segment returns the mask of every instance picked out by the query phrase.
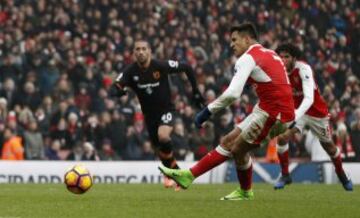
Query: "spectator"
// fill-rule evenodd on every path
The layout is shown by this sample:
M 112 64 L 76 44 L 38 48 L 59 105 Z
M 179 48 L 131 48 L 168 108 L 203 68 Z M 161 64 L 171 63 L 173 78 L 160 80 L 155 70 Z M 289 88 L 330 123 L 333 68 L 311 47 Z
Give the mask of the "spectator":
M 98 161 L 100 160 L 94 147 L 91 143 L 87 142 L 84 142 L 83 144 L 83 148 L 84 152 L 82 156 L 82 159 L 80 160 L 91 161 Z
M 140 112 L 136 112 L 134 118 L 134 127 L 132 126 L 128 127 L 127 134 L 128 142 L 127 140 L 126 151 L 126 156 L 125 154 L 126 159 L 133 160 L 137 160 L 141 159 L 142 153 L 142 147 L 145 142 L 145 141 L 149 139 L 148 133 L 145 128 L 144 120 L 144 116 Z
M 13 130 L 9 128 L 5 128 L 4 133 L 4 143 L 2 148 L 2 152 L 1 159 L 4 160 L 24 160 L 24 147 L 22 143 L 22 139 L 18 136 L 14 134 Z
M 149 137 L 134 130 L 138 128 L 133 119 L 134 115 L 140 108 L 138 101 L 131 92 L 118 101 L 109 99 L 107 85 L 116 74 L 132 61 L 131 49 L 135 40 L 146 36 L 152 46 L 155 57 L 161 59 L 175 59 L 189 63 L 195 70 L 199 88 L 209 102 L 225 89 L 231 78 L 234 61 L 230 56 L 228 24 L 247 20 L 254 21 L 261 32 L 260 42 L 273 49 L 281 42 L 291 41 L 298 45 L 304 53 L 304 58 L 313 66 L 315 77 L 332 113 L 332 126 L 335 132 L 348 133 L 342 142 L 351 141 L 355 152 L 358 139 L 354 142 L 352 125 L 356 120 L 355 112 L 360 106 L 360 44 L 358 39 L 360 35 L 360 13 L 358 1 L 351 0 L 337 1 L 301 1 L 297 4 L 288 0 L 284 5 L 282 1 L 213 1 L 208 5 L 201 1 L 155 1 L 145 4 L 130 0 L 114 1 L 67 1 L 63 4 L 43 4 L 42 10 L 32 1 L 18 0 L 4 2 L 1 6 L 1 12 L 8 14 L 0 22 L 0 94 L 7 102 L 7 110 L 2 109 L 0 99 L 0 119 L 17 134 L 21 136 L 29 121 L 28 117 L 20 121 L 20 114 L 27 107 L 36 118 L 44 139 L 58 130 L 60 120 L 64 118 L 67 124 L 69 113 L 74 112 L 77 116 L 78 130 L 84 133 L 80 138 L 76 137 L 73 142 L 64 144 L 62 149 L 72 149 L 78 142 L 89 141 L 100 151 L 102 139 L 110 138 L 116 151 L 122 156 L 126 156 L 124 150 L 132 157 L 141 158 L 144 143 Z M 177 109 L 182 118 L 186 130 L 192 133 L 192 119 L 195 112 L 189 105 L 189 88 L 177 79 L 171 79 Z M 251 87 L 244 90 L 246 96 L 231 108 L 231 116 L 237 123 L 252 110 L 255 97 Z M 118 136 L 111 128 L 120 128 L 119 121 L 113 114 L 109 120 L 102 113 L 112 114 L 117 109 L 126 119 L 125 126 L 128 130 L 121 129 Z M 218 129 L 214 129 L 216 136 L 214 143 L 224 134 Z M 337 125 L 339 112 L 344 114 L 342 125 Z M 195 143 L 191 149 L 198 150 L 201 144 Z M 190 138 L 197 138 L 194 132 Z M 99 121 L 89 123 L 89 119 Z M 221 120 L 213 120 L 217 125 Z
M 45 151 L 43 139 L 41 134 L 38 129 L 38 125 L 36 121 L 37 120 L 31 120 L 29 123 L 28 131 L 27 129 L 24 133 L 25 147 L 25 153 L 26 159 L 31 160 L 41 160 L 45 159 Z
M 2 97 L 1 99 L 0 97 L 0 120 L 4 122 L 6 119 L 8 115 L 7 108 L 7 101 L 6 99 Z
M 32 82 L 29 81 L 25 83 L 23 90 L 23 92 L 19 93 L 16 97 L 15 102 L 16 100 L 16 104 L 18 104 L 23 107 L 26 106 L 30 108 L 30 109 L 34 111 L 40 104 L 41 103 L 41 99 L 40 94 L 36 91 L 35 86 Z
M 7 100 L 7 104 L 8 108 L 13 108 L 14 106 L 16 93 L 15 86 L 16 88 L 14 80 L 12 78 L 8 78 L 4 81 L 2 89 L 0 89 L 0 96 L 5 98 Z
M 101 150 L 99 152 L 99 156 L 100 160 L 105 160 L 109 161 L 114 160 L 120 160 L 120 158 L 117 154 L 112 147 L 111 141 L 107 139 L 104 139 L 102 145 Z
M 72 139 L 72 137 L 68 129 L 67 128 L 67 123 L 65 119 L 63 118 L 61 118 L 55 130 L 53 130 L 50 134 L 51 139 L 54 140 L 59 140 L 61 148 L 62 149 L 68 149 L 72 148 L 74 142 Z
M 81 161 L 82 159 L 83 154 L 84 152 L 83 147 L 81 142 L 78 142 L 73 148 L 69 155 L 67 156 L 67 160 L 77 161 Z
M 59 155 L 61 147 L 61 143 L 60 140 L 53 140 L 51 143 L 50 147 L 46 148 L 45 151 L 45 155 L 48 160 L 60 160 L 60 155 Z
M 199 130 L 197 129 L 192 130 L 190 134 L 190 142 L 193 147 L 192 149 L 194 152 L 194 156 L 196 160 L 198 160 L 205 155 L 214 147 L 213 143 L 215 138 L 214 124 L 210 121 L 208 121 L 205 126 L 205 127 Z
M 146 140 L 146 142 L 145 140 L 142 146 L 142 153 L 141 160 L 155 160 L 156 155 L 155 154 L 151 144 L 150 140 Z

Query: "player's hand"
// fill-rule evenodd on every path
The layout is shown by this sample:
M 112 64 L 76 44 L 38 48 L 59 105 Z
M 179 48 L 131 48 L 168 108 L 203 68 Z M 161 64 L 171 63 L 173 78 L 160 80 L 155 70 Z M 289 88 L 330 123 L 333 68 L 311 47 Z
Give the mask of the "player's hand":
M 195 126 L 200 129 L 201 128 L 203 123 L 208 120 L 211 116 L 211 113 L 207 107 L 205 107 L 205 108 L 201 110 L 201 111 L 196 114 L 195 119 Z
M 204 107 L 205 107 L 205 101 L 201 94 L 199 90 L 195 90 L 197 91 L 194 91 L 193 96 L 193 102 L 196 107 L 200 109 Z
M 109 91 L 109 96 L 112 97 L 120 97 L 126 94 L 126 90 L 122 89 L 121 86 L 117 83 L 113 83 L 110 88 Z

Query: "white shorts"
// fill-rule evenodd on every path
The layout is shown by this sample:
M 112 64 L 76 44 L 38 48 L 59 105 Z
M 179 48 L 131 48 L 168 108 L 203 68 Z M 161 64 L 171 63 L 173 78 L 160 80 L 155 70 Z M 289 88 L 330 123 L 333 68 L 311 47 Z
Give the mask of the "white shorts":
M 329 120 L 330 119 L 329 117 L 319 118 L 311 116 L 305 114 L 297 121 L 295 127 L 302 133 L 305 126 L 308 126 L 313 133 L 313 134 L 319 138 L 320 142 L 331 142 L 332 140 L 331 136 L 331 132 Z
M 241 134 L 245 141 L 246 141 L 251 144 L 260 144 L 265 138 L 269 137 L 270 130 L 276 125 L 277 127 L 277 124 L 282 124 L 280 121 L 275 118 L 270 117 L 268 113 L 265 111 L 261 109 L 256 105 L 251 114 L 248 115 L 241 123 L 236 126 L 242 130 Z M 287 126 L 286 127 L 287 124 L 282 125 L 285 126 L 284 130 L 286 130 Z M 282 130 L 279 134 L 283 132 Z

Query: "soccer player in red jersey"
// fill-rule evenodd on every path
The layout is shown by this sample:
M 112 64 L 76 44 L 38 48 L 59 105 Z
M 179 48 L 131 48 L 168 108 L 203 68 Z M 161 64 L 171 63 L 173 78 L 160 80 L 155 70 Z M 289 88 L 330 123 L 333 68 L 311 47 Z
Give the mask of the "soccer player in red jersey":
M 239 125 L 232 130 L 229 134 L 225 136 L 220 145 L 211 151 L 189 170 L 175 170 L 160 166 L 159 169 L 166 175 L 172 178 L 183 188 L 188 188 L 195 178 L 203 174 L 232 157 L 235 161 L 240 187 L 225 197 L 221 198 L 223 200 L 245 200 L 252 199 L 254 195 L 252 189 L 252 162 L 249 151 L 259 147 L 260 142 L 265 139 L 272 127 L 279 124 L 286 127 L 288 124 L 292 123 L 295 117 L 291 86 L 286 71 L 285 67 L 280 57 L 272 50 L 266 49 L 257 42 L 258 35 L 253 23 L 244 23 L 231 28 L 231 46 L 237 59 L 235 66 L 235 73 L 231 82 L 225 92 L 196 115 L 195 120 L 196 126 L 200 128 L 205 121 L 209 119 L 211 115 L 228 106 L 235 100 L 241 96 L 245 83 L 248 82 L 254 86 L 259 99 L 258 103 L 251 114 Z
M 318 137 L 321 144 L 324 149 L 331 158 L 335 168 L 335 171 L 345 190 L 352 191 L 353 189 L 352 183 L 350 179 L 346 174 L 342 166 L 341 155 L 340 149 L 335 145 L 332 139 L 329 121 L 329 114 L 327 105 L 321 95 L 314 79 L 311 67 L 305 62 L 299 60 L 301 53 L 297 47 L 291 44 L 282 44 L 275 50 L 279 54 L 286 66 L 293 91 L 293 96 L 296 110 L 295 111 L 295 119 L 296 123 L 294 128 L 289 129 L 278 137 L 277 150 L 281 168 L 281 176 L 274 186 L 275 189 L 281 189 L 292 181 L 289 172 L 288 141 L 295 133 L 302 132 L 305 126 L 308 126 L 313 133 Z

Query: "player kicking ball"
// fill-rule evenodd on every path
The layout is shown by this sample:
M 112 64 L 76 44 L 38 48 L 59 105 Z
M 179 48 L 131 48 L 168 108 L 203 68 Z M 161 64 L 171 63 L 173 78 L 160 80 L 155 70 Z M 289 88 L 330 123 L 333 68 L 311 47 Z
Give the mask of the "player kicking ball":
M 327 105 L 321 96 L 313 75 L 311 67 L 306 63 L 299 60 L 301 53 L 297 47 L 291 44 L 282 44 L 275 50 L 279 54 L 286 66 L 290 82 L 293 88 L 293 96 L 296 110 L 295 111 L 295 119 L 296 123 L 294 128 L 288 130 L 278 137 L 277 150 L 281 168 L 281 176 L 274 186 L 274 190 L 281 189 L 292 182 L 289 172 L 288 141 L 296 133 L 302 133 L 305 126 L 308 126 L 313 133 L 318 137 L 321 144 L 324 149 L 331 158 L 337 175 L 345 190 L 348 191 L 352 191 L 353 187 L 352 182 L 343 169 L 340 149 L 333 143 L 331 136 L 329 120 L 329 114 Z
M 166 175 L 170 177 L 184 189 L 188 188 L 196 178 L 229 159 L 233 157 L 235 161 L 237 174 L 240 183 L 240 187 L 231 193 L 220 199 L 223 200 L 249 200 L 253 199 L 254 195 L 252 188 L 252 161 L 248 151 L 258 148 L 260 143 L 267 137 L 270 129 L 276 125 L 285 126 L 285 128 L 292 123 L 295 117 L 291 86 L 287 74 L 285 67 L 281 59 L 274 51 L 265 48 L 257 42 L 258 36 L 256 29 L 252 23 L 245 23 L 231 28 L 231 46 L 237 59 L 235 66 L 235 73 L 230 84 L 224 93 L 197 114 L 195 118 L 195 123 L 198 128 L 215 113 L 228 106 L 241 96 L 245 83 L 247 82 L 255 86 L 257 95 L 259 100 L 253 111 L 245 120 L 226 135 L 219 145 L 188 170 L 181 170 L 171 169 L 162 165 L 158 168 Z

